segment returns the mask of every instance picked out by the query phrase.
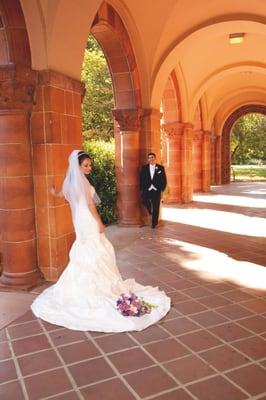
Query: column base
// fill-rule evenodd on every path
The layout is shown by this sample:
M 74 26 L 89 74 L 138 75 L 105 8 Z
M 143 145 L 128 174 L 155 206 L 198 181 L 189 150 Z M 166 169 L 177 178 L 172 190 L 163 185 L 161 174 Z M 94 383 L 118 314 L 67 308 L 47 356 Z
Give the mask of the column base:
M 139 227 L 143 226 L 142 222 L 140 221 L 136 222 L 138 221 L 127 221 L 123 220 L 125 221 L 118 221 L 117 226 L 122 227 Z
M 0 290 L 4 290 L 11 291 L 9 290 L 20 291 L 27 291 L 35 287 L 40 284 L 43 279 L 40 274 L 39 270 L 37 269 L 36 269 L 26 273 L 10 273 L 3 271 L 2 275 L 0 277 Z
M 180 204 L 181 202 L 180 197 L 176 198 L 170 198 L 164 199 L 163 204 L 163 205 L 166 204 L 164 205 L 171 204 Z

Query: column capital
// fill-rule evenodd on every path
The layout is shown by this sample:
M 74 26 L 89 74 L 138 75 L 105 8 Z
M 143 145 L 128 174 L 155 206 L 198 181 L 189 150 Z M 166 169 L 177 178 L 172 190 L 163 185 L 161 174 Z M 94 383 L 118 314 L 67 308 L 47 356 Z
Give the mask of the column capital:
M 193 139 L 198 140 L 202 140 L 203 137 L 204 139 L 204 131 L 202 130 L 193 130 Z
M 169 139 L 173 139 L 181 135 L 184 129 L 184 123 L 178 122 L 172 122 L 170 123 L 164 123 L 162 126 L 162 128 L 165 134 Z
M 163 114 L 160 110 L 152 108 L 148 108 L 150 109 L 143 109 L 142 117 L 144 118 L 147 117 L 152 117 L 160 119 L 162 118 Z
M 137 109 L 116 109 L 112 111 L 112 113 L 119 126 L 121 131 L 138 131 L 140 130 L 141 122 L 141 118 L 143 114 L 143 110 L 139 108 Z
M 189 122 L 185 122 L 184 125 L 184 130 L 190 130 L 188 129 L 193 130 L 194 126 L 193 124 Z
M 212 134 L 212 132 L 208 130 L 203 130 L 202 132 L 204 136 L 204 137 L 208 137 L 211 138 Z
M 0 109 L 5 110 L 31 110 L 34 103 L 34 99 L 35 91 L 37 80 L 37 72 L 25 67 L 18 67 L 15 65 L 9 65 L 7 66 L 0 66 Z
M 174 122 L 169 122 L 162 125 L 162 128 L 164 132 L 168 138 L 175 138 L 182 134 L 186 133 L 186 131 L 190 129 L 192 130 L 193 129 L 193 125 L 191 123 L 187 123 L 176 121 Z

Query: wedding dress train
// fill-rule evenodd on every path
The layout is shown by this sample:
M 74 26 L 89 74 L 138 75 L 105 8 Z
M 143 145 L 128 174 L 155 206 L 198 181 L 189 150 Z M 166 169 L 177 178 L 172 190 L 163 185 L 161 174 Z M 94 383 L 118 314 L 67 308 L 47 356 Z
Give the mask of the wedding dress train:
M 73 220 L 76 234 L 76 238 L 69 255 L 70 260 L 68 265 L 57 282 L 52 286 L 48 288 L 35 299 L 31 307 L 34 314 L 38 317 L 53 324 L 59 325 L 73 330 L 90 331 L 110 332 L 139 331 L 155 323 L 167 314 L 170 308 L 170 298 L 162 291 L 155 287 L 139 285 L 134 279 L 128 279 L 123 281 L 116 265 L 114 250 L 112 245 L 104 235 L 99 233 L 97 223 L 89 209 L 84 202 L 80 202 L 75 209 Z M 122 293 L 128 294 L 131 290 L 139 297 L 156 306 L 151 312 L 140 317 L 124 316 L 116 309 L 116 301 Z

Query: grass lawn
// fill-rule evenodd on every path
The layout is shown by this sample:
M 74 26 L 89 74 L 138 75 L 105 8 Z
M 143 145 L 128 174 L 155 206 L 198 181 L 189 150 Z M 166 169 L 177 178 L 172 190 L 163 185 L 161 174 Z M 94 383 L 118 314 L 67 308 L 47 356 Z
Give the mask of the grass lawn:
M 262 167 L 246 165 L 240 166 L 236 166 L 232 165 L 231 168 L 231 180 L 234 181 L 259 181 L 266 180 L 266 166 L 262 166 Z

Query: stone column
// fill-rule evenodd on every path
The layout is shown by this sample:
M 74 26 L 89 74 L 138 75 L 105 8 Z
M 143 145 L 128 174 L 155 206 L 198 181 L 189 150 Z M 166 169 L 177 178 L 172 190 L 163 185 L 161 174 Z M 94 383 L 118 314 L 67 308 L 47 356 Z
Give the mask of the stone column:
M 211 143 L 210 138 L 212 133 L 208 131 L 204 131 L 202 137 L 202 188 L 203 192 L 206 192 L 210 191 L 211 170 Z
M 221 183 L 224 184 L 228 184 L 230 183 L 231 171 L 231 152 L 230 148 L 231 144 L 230 142 L 231 140 L 231 136 L 229 135 L 222 135 L 221 140 Z
M 155 109 L 144 109 L 142 113 L 141 125 L 140 144 L 140 167 L 147 162 L 147 156 L 149 152 L 153 152 L 156 154 L 158 163 L 161 163 L 162 156 L 161 147 L 161 120 L 162 114 L 159 110 Z M 142 224 L 146 225 L 150 225 L 150 217 L 145 207 L 141 204 L 141 216 Z
M 52 196 L 49 192 L 50 187 L 54 185 L 57 192 L 61 189 L 68 163 L 68 158 L 72 150 L 82 148 L 81 109 L 81 103 L 84 90 L 83 84 L 62 74 L 52 71 L 39 71 L 38 76 L 38 83 L 36 97 L 36 103 L 32 113 L 31 124 L 33 163 L 37 237 L 38 249 L 38 264 L 47 281 L 56 281 L 67 264 L 70 247 L 74 239 L 73 227 L 69 205 L 64 199 Z
M 115 109 L 113 114 L 117 124 L 115 131 L 115 148 L 117 189 L 118 195 L 117 199 L 118 221 L 119 225 L 124 226 L 141 226 L 140 207 L 139 174 L 140 156 L 140 121 L 142 113 L 142 109 Z
M 192 156 L 192 169 L 193 179 L 193 193 L 200 192 L 202 191 L 203 175 L 202 168 L 203 170 L 202 160 L 203 162 L 203 131 L 201 130 L 193 130 Z
M 0 68 L 0 196 L 1 244 L 2 273 L 0 280 L 0 286 L 15 287 L 26 289 L 35 285 L 38 279 L 35 223 L 31 143 L 30 132 L 30 116 L 33 104 L 36 84 L 36 73 L 28 68 L 11 65 Z
M 163 157 L 167 178 L 168 183 L 166 192 L 164 198 L 167 203 L 175 203 L 181 201 L 181 139 L 184 127 L 184 124 L 179 122 L 174 122 L 170 123 L 166 123 L 162 125 L 163 131 Z
M 181 201 L 185 203 L 192 201 L 193 197 L 193 178 L 192 155 L 193 133 L 193 125 L 189 123 L 184 123 L 183 130 L 181 137 Z
M 147 162 L 147 155 L 149 152 L 153 152 L 157 155 L 157 159 L 160 164 L 161 160 L 161 127 L 160 122 L 162 114 L 159 110 L 153 109 L 144 109 L 142 113 L 141 127 L 140 148 L 140 159 L 141 165 Z
M 215 150 L 216 138 L 213 132 L 212 132 L 210 136 L 210 161 L 211 175 L 210 180 L 211 178 L 210 184 L 212 185 L 216 185 L 215 168 Z
M 221 145 L 222 141 L 221 140 L 221 136 L 216 136 L 215 139 L 215 180 L 216 185 L 220 185 L 222 182 L 221 174 L 222 168 L 221 162 L 222 160 L 222 152 Z

